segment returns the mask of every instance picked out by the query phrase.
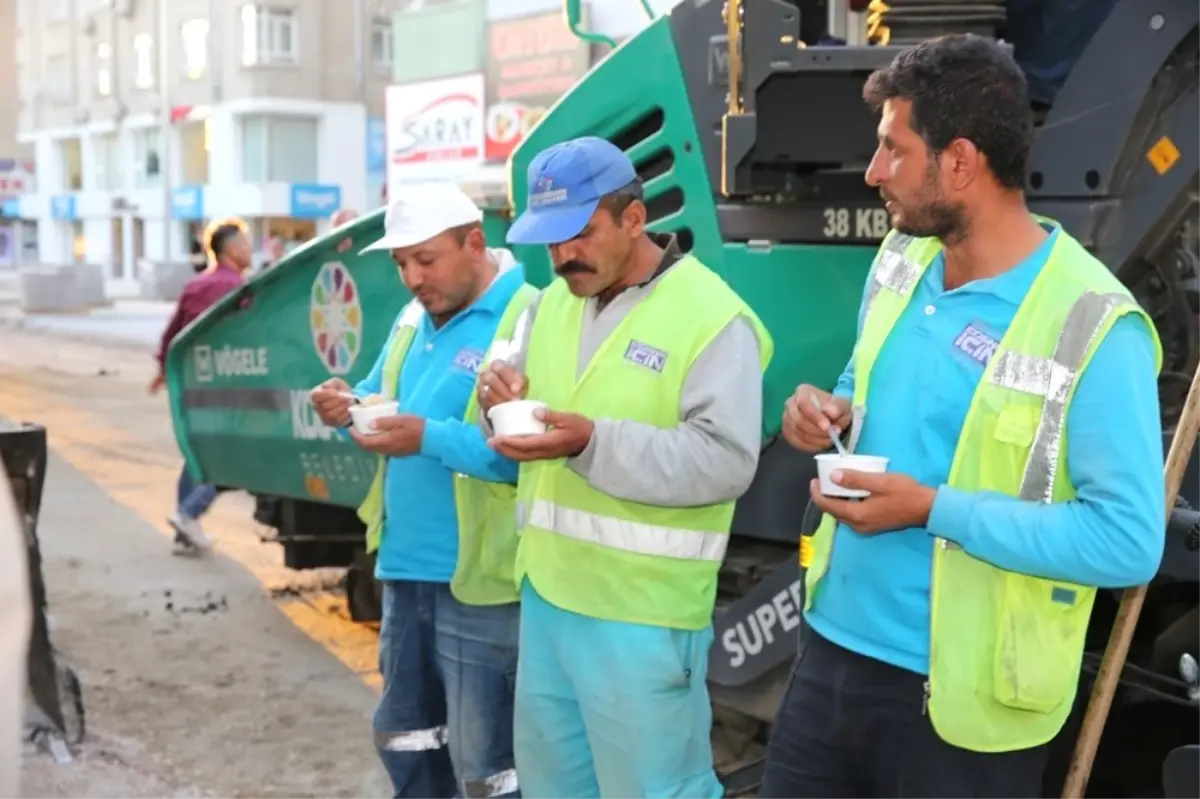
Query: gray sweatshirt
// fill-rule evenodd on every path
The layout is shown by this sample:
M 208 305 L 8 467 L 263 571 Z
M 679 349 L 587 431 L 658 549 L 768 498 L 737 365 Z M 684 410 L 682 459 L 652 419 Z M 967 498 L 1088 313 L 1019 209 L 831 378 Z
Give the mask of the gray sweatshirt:
M 744 494 L 754 476 L 761 447 L 762 379 L 758 342 L 748 318 L 738 316 L 698 356 L 685 379 L 681 395 L 680 424 L 670 430 L 631 420 L 594 419 L 594 433 L 586 450 L 566 463 L 594 488 L 616 498 L 659 506 L 700 506 L 733 500 Z M 584 312 L 577 378 L 620 322 L 653 290 L 661 278 L 682 256 L 672 236 L 655 239 L 666 251 L 664 265 L 647 283 L 627 289 L 599 310 L 595 298 L 588 299 Z M 515 340 L 504 361 L 523 373 L 529 336 L 541 297 L 537 296 L 518 321 Z M 485 432 L 491 436 L 490 424 L 481 416 Z

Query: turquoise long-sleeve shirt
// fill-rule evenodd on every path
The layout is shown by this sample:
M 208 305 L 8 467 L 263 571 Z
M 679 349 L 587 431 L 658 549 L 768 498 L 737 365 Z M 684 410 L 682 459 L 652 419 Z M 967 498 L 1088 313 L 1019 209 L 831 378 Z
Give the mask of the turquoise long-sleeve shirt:
M 962 338 L 969 327 L 998 343 L 1046 260 L 1057 236 L 1057 230 L 1029 259 L 1003 274 L 946 291 L 941 256 L 929 267 L 882 349 L 873 369 L 866 416 L 856 451 L 890 457 L 889 471 L 902 473 L 938 490 L 928 526 L 865 537 L 840 524 L 820 597 L 805 618 L 820 635 L 848 649 L 918 673 L 928 673 L 930 565 L 935 535 L 958 543 L 973 556 L 1007 570 L 1098 587 L 1121 587 L 1144 583 L 1155 574 L 1163 552 L 1165 511 L 1162 438 L 1153 341 L 1142 318 L 1127 314 L 1110 329 L 1078 383 L 1065 426 L 1067 466 L 1078 497 L 1071 502 L 1047 505 L 992 493 L 963 491 L 945 486 L 966 413 L 993 347 L 970 347 Z M 833 392 L 851 398 L 855 379 L 852 359 Z
M 466 406 L 475 388 L 477 374 L 507 305 L 525 281 L 524 270 L 517 264 L 502 271 L 481 297 L 437 329 L 426 314 L 422 315 L 400 373 L 396 394 L 399 399 L 399 412 L 420 416 L 426 421 L 420 452 L 411 456 L 387 458 L 384 487 L 385 529 L 375 565 L 377 579 L 450 582 L 458 557 L 458 525 L 454 492 L 455 472 L 491 482 L 516 483 L 519 465 L 490 449 L 480 427 L 463 423 Z M 381 393 L 383 367 L 397 324 L 368 375 L 352 389 L 359 396 Z

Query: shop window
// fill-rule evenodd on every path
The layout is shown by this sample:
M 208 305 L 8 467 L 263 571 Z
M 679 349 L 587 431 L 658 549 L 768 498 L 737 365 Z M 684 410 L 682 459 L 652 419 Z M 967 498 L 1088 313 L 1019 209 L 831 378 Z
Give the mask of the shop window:
M 242 164 L 243 180 L 247 182 L 288 182 L 293 183 L 316 182 L 318 178 L 318 119 L 313 117 L 291 116 L 247 115 L 242 120 Z

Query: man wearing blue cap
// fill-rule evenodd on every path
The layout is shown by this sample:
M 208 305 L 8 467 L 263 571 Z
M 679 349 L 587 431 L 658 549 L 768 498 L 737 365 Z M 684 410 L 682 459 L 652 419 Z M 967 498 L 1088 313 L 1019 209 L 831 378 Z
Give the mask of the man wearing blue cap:
M 558 277 L 519 318 L 505 360 L 482 373 L 477 396 L 485 408 L 523 396 L 547 405 L 537 413 L 549 428 L 543 435 L 491 439 L 495 450 L 521 463 L 517 491 L 520 537 L 515 575 L 523 588 L 514 736 L 516 762 L 525 797 L 719 797 L 724 792 L 714 772 L 709 735 L 712 716 L 705 682 L 718 570 L 724 555 L 735 502 L 753 479 L 760 449 L 762 376 L 773 346 L 758 318 L 716 274 L 680 250 L 674 236 L 649 234 L 642 185 L 628 156 L 605 140 L 583 137 L 539 153 L 529 168 L 529 206 L 509 230 L 509 243 L 547 245 Z

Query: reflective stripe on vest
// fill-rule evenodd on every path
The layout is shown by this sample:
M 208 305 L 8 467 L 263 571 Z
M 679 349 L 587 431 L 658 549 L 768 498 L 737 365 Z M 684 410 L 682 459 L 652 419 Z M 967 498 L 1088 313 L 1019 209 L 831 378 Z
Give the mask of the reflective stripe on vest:
M 534 499 L 529 517 L 529 524 L 570 538 L 629 553 L 701 561 L 722 562 L 727 546 L 729 535 L 692 529 L 674 528 L 615 518 L 568 507 L 545 500 Z
M 869 275 L 861 319 L 866 321 L 881 289 L 886 289 L 900 296 L 907 297 L 923 274 L 923 269 L 906 257 L 907 250 L 915 239 L 910 235 L 892 232 L 885 240 Z M 852 405 L 853 419 L 847 445 L 849 452 L 855 452 L 866 418 L 866 405 Z
M 923 273 L 922 269 L 905 257 L 908 247 L 915 240 L 911 236 L 897 233 L 888 238 L 880 252 L 876 263 L 873 267 L 868 285 L 863 317 L 865 319 L 880 288 L 886 288 L 898 294 L 907 296 Z
M 1099 294 L 1089 291 L 1081 295 L 1072 306 L 1058 338 L 1052 358 L 1043 358 L 1013 351 L 1002 352 L 999 357 L 990 382 L 999 387 L 1036 396 L 1045 400 L 1036 430 L 1035 437 L 1021 482 L 1020 499 L 1048 503 L 1052 501 L 1067 410 L 1067 401 L 1079 376 L 1079 370 L 1096 336 L 1115 307 L 1128 299 L 1118 294 Z

